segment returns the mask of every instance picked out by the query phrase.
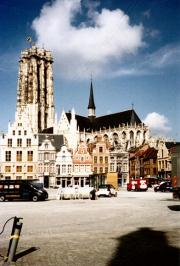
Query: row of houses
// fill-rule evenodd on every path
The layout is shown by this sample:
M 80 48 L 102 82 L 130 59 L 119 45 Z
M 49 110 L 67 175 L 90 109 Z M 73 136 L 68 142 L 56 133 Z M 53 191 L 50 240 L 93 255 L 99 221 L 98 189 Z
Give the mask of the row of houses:
M 180 146 L 180 143 L 171 142 L 167 142 L 163 140 L 158 140 L 157 143 L 156 147 L 151 147 L 147 144 L 137 149 L 133 149 L 129 151 L 129 172 L 131 177 L 134 178 L 142 177 L 158 179 L 162 180 L 165 179 L 170 179 L 172 175 L 172 153 L 173 149 L 175 149 Z
M 1 151 L 1 179 L 38 179 L 43 182 L 45 187 L 55 187 L 59 185 L 65 187 L 69 185 L 78 185 L 83 186 L 90 185 L 96 174 L 96 178 L 93 182 L 94 185 L 105 182 L 105 178 L 107 178 L 107 173 L 121 172 L 121 179 L 118 184 L 127 183 L 129 177 L 128 158 L 128 153 L 122 151 L 117 147 L 112 147 L 108 141 L 98 137 L 93 144 L 80 141 L 76 150 L 69 148 L 66 140 L 63 135 L 47 134 L 34 134 L 30 127 L 27 124 L 27 120 L 17 119 L 13 124 L 9 125 L 8 133 L 1 135 L 0 149 Z
M 31 129 L 27 124 L 27 120 L 17 119 L 13 124 L 9 125 L 8 133 L 1 136 L 1 179 L 38 179 L 43 183 L 45 187 L 55 187 L 60 185 L 64 187 L 71 185 L 78 185 L 80 186 L 93 185 L 97 186 L 104 183 L 111 182 L 117 187 L 126 185 L 129 181 L 130 177 L 154 177 L 168 178 L 171 174 L 171 156 L 170 149 L 174 146 L 179 144 L 172 142 L 166 142 L 163 140 L 157 140 L 156 145 L 152 146 L 146 144 L 139 147 L 129 149 L 129 151 L 125 151 L 120 144 L 114 142 L 110 143 L 108 139 L 104 138 L 100 135 L 95 138 L 94 142 L 91 143 L 80 141 L 76 150 L 70 149 L 64 135 L 46 134 L 34 134 Z

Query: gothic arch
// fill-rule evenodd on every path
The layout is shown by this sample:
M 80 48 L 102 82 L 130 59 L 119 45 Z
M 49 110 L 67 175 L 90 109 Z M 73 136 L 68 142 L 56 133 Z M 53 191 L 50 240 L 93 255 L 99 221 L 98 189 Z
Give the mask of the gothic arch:
M 143 140 L 145 141 L 146 140 L 146 136 L 147 132 L 145 130 L 143 133 Z
M 130 136 L 130 146 L 134 146 L 134 132 L 131 130 L 129 134 Z
M 126 140 L 127 136 L 126 132 L 124 130 L 122 133 L 122 140 Z
M 141 131 L 139 129 L 136 134 L 136 140 L 139 141 L 140 141 L 141 135 Z
M 104 141 L 108 141 L 109 139 L 108 135 L 106 134 L 105 133 L 103 137 Z
M 118 144 L 119 137 L 117 133 L 113 133 L 112 138 L 113 138 L 113 142 L 116 144 Z
M 96 134 L 94 137 L 94 142 L 98 142 L 97 141 L 98 138 Z

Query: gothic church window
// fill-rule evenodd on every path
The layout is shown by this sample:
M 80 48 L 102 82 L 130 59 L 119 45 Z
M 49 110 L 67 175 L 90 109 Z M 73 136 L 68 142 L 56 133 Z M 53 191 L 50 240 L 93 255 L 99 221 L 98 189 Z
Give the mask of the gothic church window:
M 119 134 L 115 133 L 113 135 L 113 140 L 116 145 L 118 142 L 118 135 Z
M 132 131 L 130 131 L 130 145 L 133 146 L 134 144 L 134 132 Z
M 105 134 L 103 137 L 105 142 L 106 141 L 108 140 L 108 135 Z

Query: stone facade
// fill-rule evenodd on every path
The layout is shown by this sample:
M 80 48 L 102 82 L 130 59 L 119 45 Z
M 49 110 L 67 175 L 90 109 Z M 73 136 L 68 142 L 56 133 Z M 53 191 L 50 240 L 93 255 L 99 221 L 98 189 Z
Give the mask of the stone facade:
M 8 130 L 7 134 L 2 134 L 1 139 L 0 145 L 1 149 L 1 178 L 6 179 L 32 179 L 37 178 L 37 172 L 38 150 L 38 135 L 34 133 L 32 129 L 29 125 L 29 121 L 24 118 L 26 117 L 16 115 L 16 119 L 14 123 L 10 124 L 9 122 Z
M 66 145 L 63 145 L 58 153 L 57 152 L 56 159 L 56 184 L 57 186 L 61 185 L 62 187 L 66 187 L 70 185 L 73 185 L 72 177 L 73 175 L 73 168 L 72 151 L 68 149 Z
M 126 185 L 129 180 L 129 153 L 121 148 L 121 146 L 117 145 L 110 149 L 109 162 L 109 172 L 118 174 L 118 187 Z
M 26 50 L 21 53 L 21 57 L 19 63 L 19 74 L 18 78 L 17 99 L 17 113 L 22 114 L 26 110 L 28 116 L 32 127 L 35 132 L 40 132 L 46 128 L 51 127 L 54 123 L 54 96 L 53 79 L 52 64 L 53 60 L 50 52 L 43 49 L 37 48 L 36 46 L 32 46 L 32 48 Z
M 82 187 L 83 187 L 90 184 L 90 177 L 92 174 L 92 157 L 89 152 L 86 143 L 80 142 L 76 151 L 73 155 L 73 173 L 74 185 L 78 185 Z
M 47 187 L 51 186 L 54 187 L 56 186 L 56 169 L 55 165 L 56 159 L 56 148 L 52 145 L 52 141 L 46 137 L 42 142 L 38 149 L 38 177 L 41 183 L 42 182 L 46 188 Z

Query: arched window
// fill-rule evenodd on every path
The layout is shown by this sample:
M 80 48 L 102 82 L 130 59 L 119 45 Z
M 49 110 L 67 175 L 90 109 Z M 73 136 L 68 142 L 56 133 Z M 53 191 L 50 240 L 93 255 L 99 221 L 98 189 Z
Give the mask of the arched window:
M 146 131 L 144 131 L 143 136 L 144 141 L 146 138 Z
M 125 140 L 126 138 L 126 132 L 123 131 L 122 134 L 122 139 Z
M 136 136 L 136 140 L 139 141 L 140 141 L 140 137 L 141 133 L 138 129 Z
M 115 144 L 118 144 L 118 134 L 117 133 L 113 133 L 113 140 Z
M 133 146 L 134 146 L 134 132 L 132 131 L 130 131 L 130 145 Z
M 106 133 L 103 137 L 104 141 L 108 141 L 108 135 Z

